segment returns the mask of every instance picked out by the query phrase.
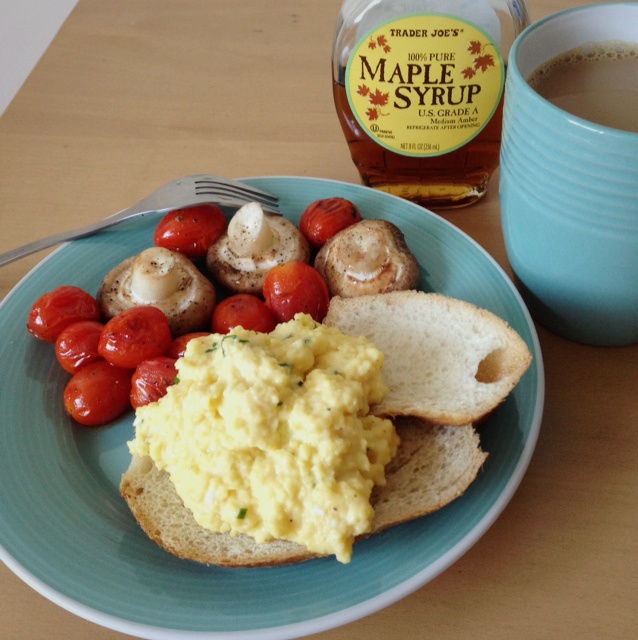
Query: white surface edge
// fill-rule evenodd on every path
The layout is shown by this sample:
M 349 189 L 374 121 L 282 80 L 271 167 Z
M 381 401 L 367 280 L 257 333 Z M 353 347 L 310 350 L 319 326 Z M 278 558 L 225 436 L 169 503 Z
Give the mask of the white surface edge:
M 76 4 L 78 0 L 0 0 L 0 116 L 3 114 L 41 57 Z

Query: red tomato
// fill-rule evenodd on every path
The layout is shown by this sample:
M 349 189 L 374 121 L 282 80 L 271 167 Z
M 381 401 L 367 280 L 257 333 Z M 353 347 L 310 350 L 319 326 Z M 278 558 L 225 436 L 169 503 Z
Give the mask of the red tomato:
M 130 402 L 134 409 L 158 400 L 165 395 L 168 387 L 174 383 L 178 373 L 175 365 L 176 359 L 168 357 L 159 357 L 143 361 L 137 366 L 131 380 Z
M 218 206 L 212 205 L 202 205 L 171 211 L 162 218 L 155 231 L 154 238 L 155 245 L 182 253 L 190 258 L 200 258 L 205 256 L 209 247 L 223 234 L 227 226 L 226 216 Z
M 217 305 L 212 315 L 212 329 L 214 333 L 227 334 L 236 326 L 241 326 L 245 329 L 265 333 L 271 332 L 277 326 L 277 319 L 269 307 L 258 297 L 248 294 L 237 294 L 227 298 Z
M 27 326 L 27 330 L 36 337 L 47 342 L 55 342 L 58 336 L 63 329 L 73 323 L 85 320 L 100 320 L 101 315 L 97 301 L 88 293 L 80 288 L 73 286 L 61 286 L 43 295 L 35 302 L 30 311 Z
M 149 306 L 138 306 L 127 310 L 108 321 L 101 334 L 98 346 L 98 352 L 102 357 L 113 365 L 133 370 L 140 362 L 152 358 L 165 355 L 171 346 L 172 338 L 168 321 L 164 313 L 155 307 Z
M 176 359 L 184 356 L 187 344 L 192 339 L 209 335 L 209 332 L 192 332 L 194 333 L 185 334 L 174 339 L 166 355 L 169 357 Z
M 300 261 L 293 261 L 277 266 L 270 270 L 265 279 L 263 290 L 266 303 L 280 322 L 288 321 L 293 318 L 296 313 L 305 313 L 311 315 L 317 322 L 321 322 L 327 313 L 330 299 L 327 285 L 325 281 L 316 269 L 310 265 Z
M 301 231 L 313 247 L 320 248 L 338 232 L 363 219 L 355 204 L 345 198 L 337 197 L 318 200 L 308 205 L 301 217 L 299 226 Z
M 81 321 L 68 326 L 59 334 L 55 344 L 55 354 L 58 361 L 64 370 L 70 373 L 74 373 L 88 364 L 102 358 L 98 352 L 98 344 L 104 325 L 96 321 Z
M 89 364 L 75 373 L 67 385 L 64 392 L 64 406 L 67 414 L 80 424 L 87 426 L 101 426 L 116 419 L 125 413 L 130 407 L 131 372 L 114 366 L 103 360 L 100 360 Z

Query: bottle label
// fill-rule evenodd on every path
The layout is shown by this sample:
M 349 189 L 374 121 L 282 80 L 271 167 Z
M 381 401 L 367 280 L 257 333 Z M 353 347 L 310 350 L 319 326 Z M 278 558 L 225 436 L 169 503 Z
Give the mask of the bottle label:
M 365 131 L 382 146 L 402 155 L 421 157 L 442 155 L 465 145 L 485 127 L 498 107 L 502 95 L 505 77 L 505 67 L 499 48 L 488 34 L 474 24 L 446 14 L 420 14 L 399 17 L 376 27 L 361 39 L 349 57 L 345 79 L 346 92 L 354 115 Z

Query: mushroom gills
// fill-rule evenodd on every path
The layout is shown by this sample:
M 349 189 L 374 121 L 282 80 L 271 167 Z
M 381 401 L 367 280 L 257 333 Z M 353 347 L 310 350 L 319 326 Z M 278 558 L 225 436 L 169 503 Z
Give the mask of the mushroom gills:
M 216 292 L 213 285 L 197 268 L 189 259 L 181 254 L 162 247 L 151 247 L 125 260 L 111 270 L 105 277 L 99 289 L 97 297 L 103 315 L 107 318 L 111 318 L 134 306 L 152 305 L 164 312 L 168 320 L 174 337 L 210 326 L 210 322 L 216 301 Z
M 265 213 L 259 203 L 251 202 L 241 207 L 231 218 L 226 232 L 209 249 L 207 255 L 207 266 L 213 278 L 231 292 L 261 295 L 264 280 L 267 274 L 274 266 L 295 260 L 309 263 L 311 254 L 308 241 L 292 222 L 283 217 Z
M 351 297 L 355 296 L 416 288 L 419 282 L 420 275 L 418 262 L 407 246 L 403 235 L 396 225 L 384 220 L 374 219 L 366 219 L 344 229 L 327 241 L 317 254 L 314 265 L 326 281 L 332 296 Z
M 391 256 L 385 243 L 379 242 L 379 238 L 374 234 L 364 234 L 359 237 L 359 242 L 343 248 L 343 254 L 339 257 L 344 266 L 348 279 L 359 281 L 369 281 L 378 278 L 391 264 Z

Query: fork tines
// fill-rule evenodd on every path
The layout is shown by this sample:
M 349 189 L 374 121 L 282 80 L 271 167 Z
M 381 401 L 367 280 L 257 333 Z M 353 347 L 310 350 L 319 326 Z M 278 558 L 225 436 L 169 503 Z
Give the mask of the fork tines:
M 231 197 L 250 198 L 269 206 L 276 207 L 278 203 L 277 197 L 262 191 L 243 184 L 237 185 L 221 183 L 213 180 L 202 180 L 195 180 L 195 190 L 197 195 L 227 196 Z

